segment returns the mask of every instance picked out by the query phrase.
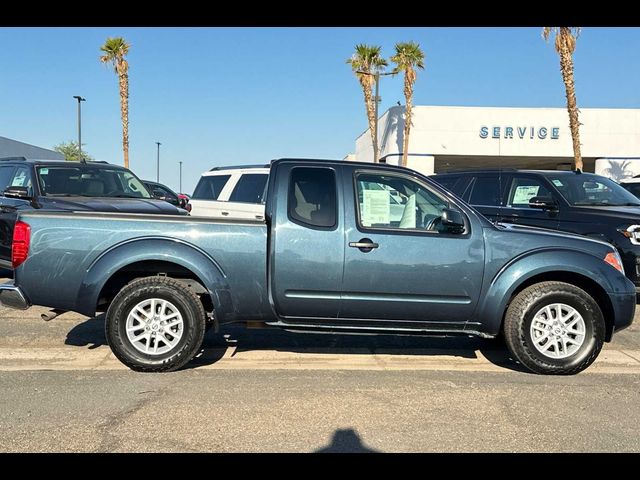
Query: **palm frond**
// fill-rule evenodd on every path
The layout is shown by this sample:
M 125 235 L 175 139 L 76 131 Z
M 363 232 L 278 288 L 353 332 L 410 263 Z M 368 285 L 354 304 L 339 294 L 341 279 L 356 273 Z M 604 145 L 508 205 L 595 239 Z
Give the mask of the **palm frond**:
M 424 69 L 425 63 L 424 64 L 425 55 L 417 42 L 409 41 L 411 42 L 403 42 L 395 44 L 395 54 L 389 59 L 396 64 L 395 73 L 409 69 L 413 69 L 417 68 Z
M 359 77 L 363 74 L 357 72 L 375 73 L 381 71 L 383 67 L 387 66 L 387 61 L 381 55 L 381 46 L 376 46 L 363 44 L 359 44 L 355 46 L 355 51 L 350 58 L 346 60 L 346 63 L 350 64 L 354 73 Z

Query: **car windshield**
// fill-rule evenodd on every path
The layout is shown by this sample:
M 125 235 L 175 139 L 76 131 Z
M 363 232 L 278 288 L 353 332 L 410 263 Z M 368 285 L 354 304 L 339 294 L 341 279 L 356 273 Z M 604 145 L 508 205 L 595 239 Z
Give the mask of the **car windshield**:
M 132 172 L 122 169 L 99 168 L 70 166 L 50 166 L 37 168 L 38 180 L 44 196 L 76 196 L 99 197 L 144 198 L 152 198 L 143 184 Z
M 578 206 L 640 206 L 640 200 L 615 182 L 607 178 L 598 175 L 580 174 L 548 175 L 549 179 L 562 195 L 571 205 Z

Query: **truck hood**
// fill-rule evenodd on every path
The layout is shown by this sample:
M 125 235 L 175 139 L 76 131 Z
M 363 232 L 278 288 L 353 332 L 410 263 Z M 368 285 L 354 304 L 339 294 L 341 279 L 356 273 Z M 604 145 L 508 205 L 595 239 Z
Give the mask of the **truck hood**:
M 633 223 L 640 223 L 640 207 L 636 206 L 574 206 L 574 208 L 579 209 L 580 213 L 584 215 L 592 215 L 600 217 L 605 216 L 618 219 L 622 223 L 628 222 Z
M 519 225 L 500 222 L 495 224 L 498 229 L 509 231 L 518 232 L 549 237 L 566 239 L 577 242 L 589 242 L 607 246 L 611 248 L 615 248 L 611 244 L 594 238 L 568 232 L 563 232 L 539 227 Z
M 156 214 L 175 215 L 186 215 L 188 212 L 164 201 L 154 199 L 136 198 L 100 197 L 52 197 L 41 200 L 42 209 L 58 210 L 116 212 L 131 213 Z

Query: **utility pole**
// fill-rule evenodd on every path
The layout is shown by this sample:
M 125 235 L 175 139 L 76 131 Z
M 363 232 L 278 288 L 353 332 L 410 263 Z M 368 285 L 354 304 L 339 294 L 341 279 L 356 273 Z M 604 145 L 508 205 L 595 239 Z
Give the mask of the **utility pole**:
M 86 99 L 81 97 L 82 96 L 73 96 L 73 98 L 77 99 L 78 105 L 78 111 L 77 109 L 78 115 L 78 157 L 81 162 L 83 158 L 82 154 L 81 131 L 81 103 L 82 101 L 86 101 Z
M 159 155 L 161 142 L 155 142 L 157 145 L 157 181 L 159 184 L 159 172 L 160 160 Z

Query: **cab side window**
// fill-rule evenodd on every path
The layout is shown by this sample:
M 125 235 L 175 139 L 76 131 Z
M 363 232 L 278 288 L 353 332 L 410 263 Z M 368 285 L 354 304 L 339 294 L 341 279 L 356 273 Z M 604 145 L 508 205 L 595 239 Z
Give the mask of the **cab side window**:
M 321 167 L 297 167 L 292 169 L 289 183 L 288 210 L 289 218 L 294 222 L 311 228 L 326 229 L 333 229 L 337 224 L 336 179 L 334 170 Z
M 441 231 L 441 225 L 440 220 L 444 209 L 449 207 L 449 202 L 424 186 L 408 178 L 396 175 L 360 174 L 356 178 L 358 209 L 358 221 L 360 226 L 366 228 L 401 229 L 414 229 L 428 231 Z

